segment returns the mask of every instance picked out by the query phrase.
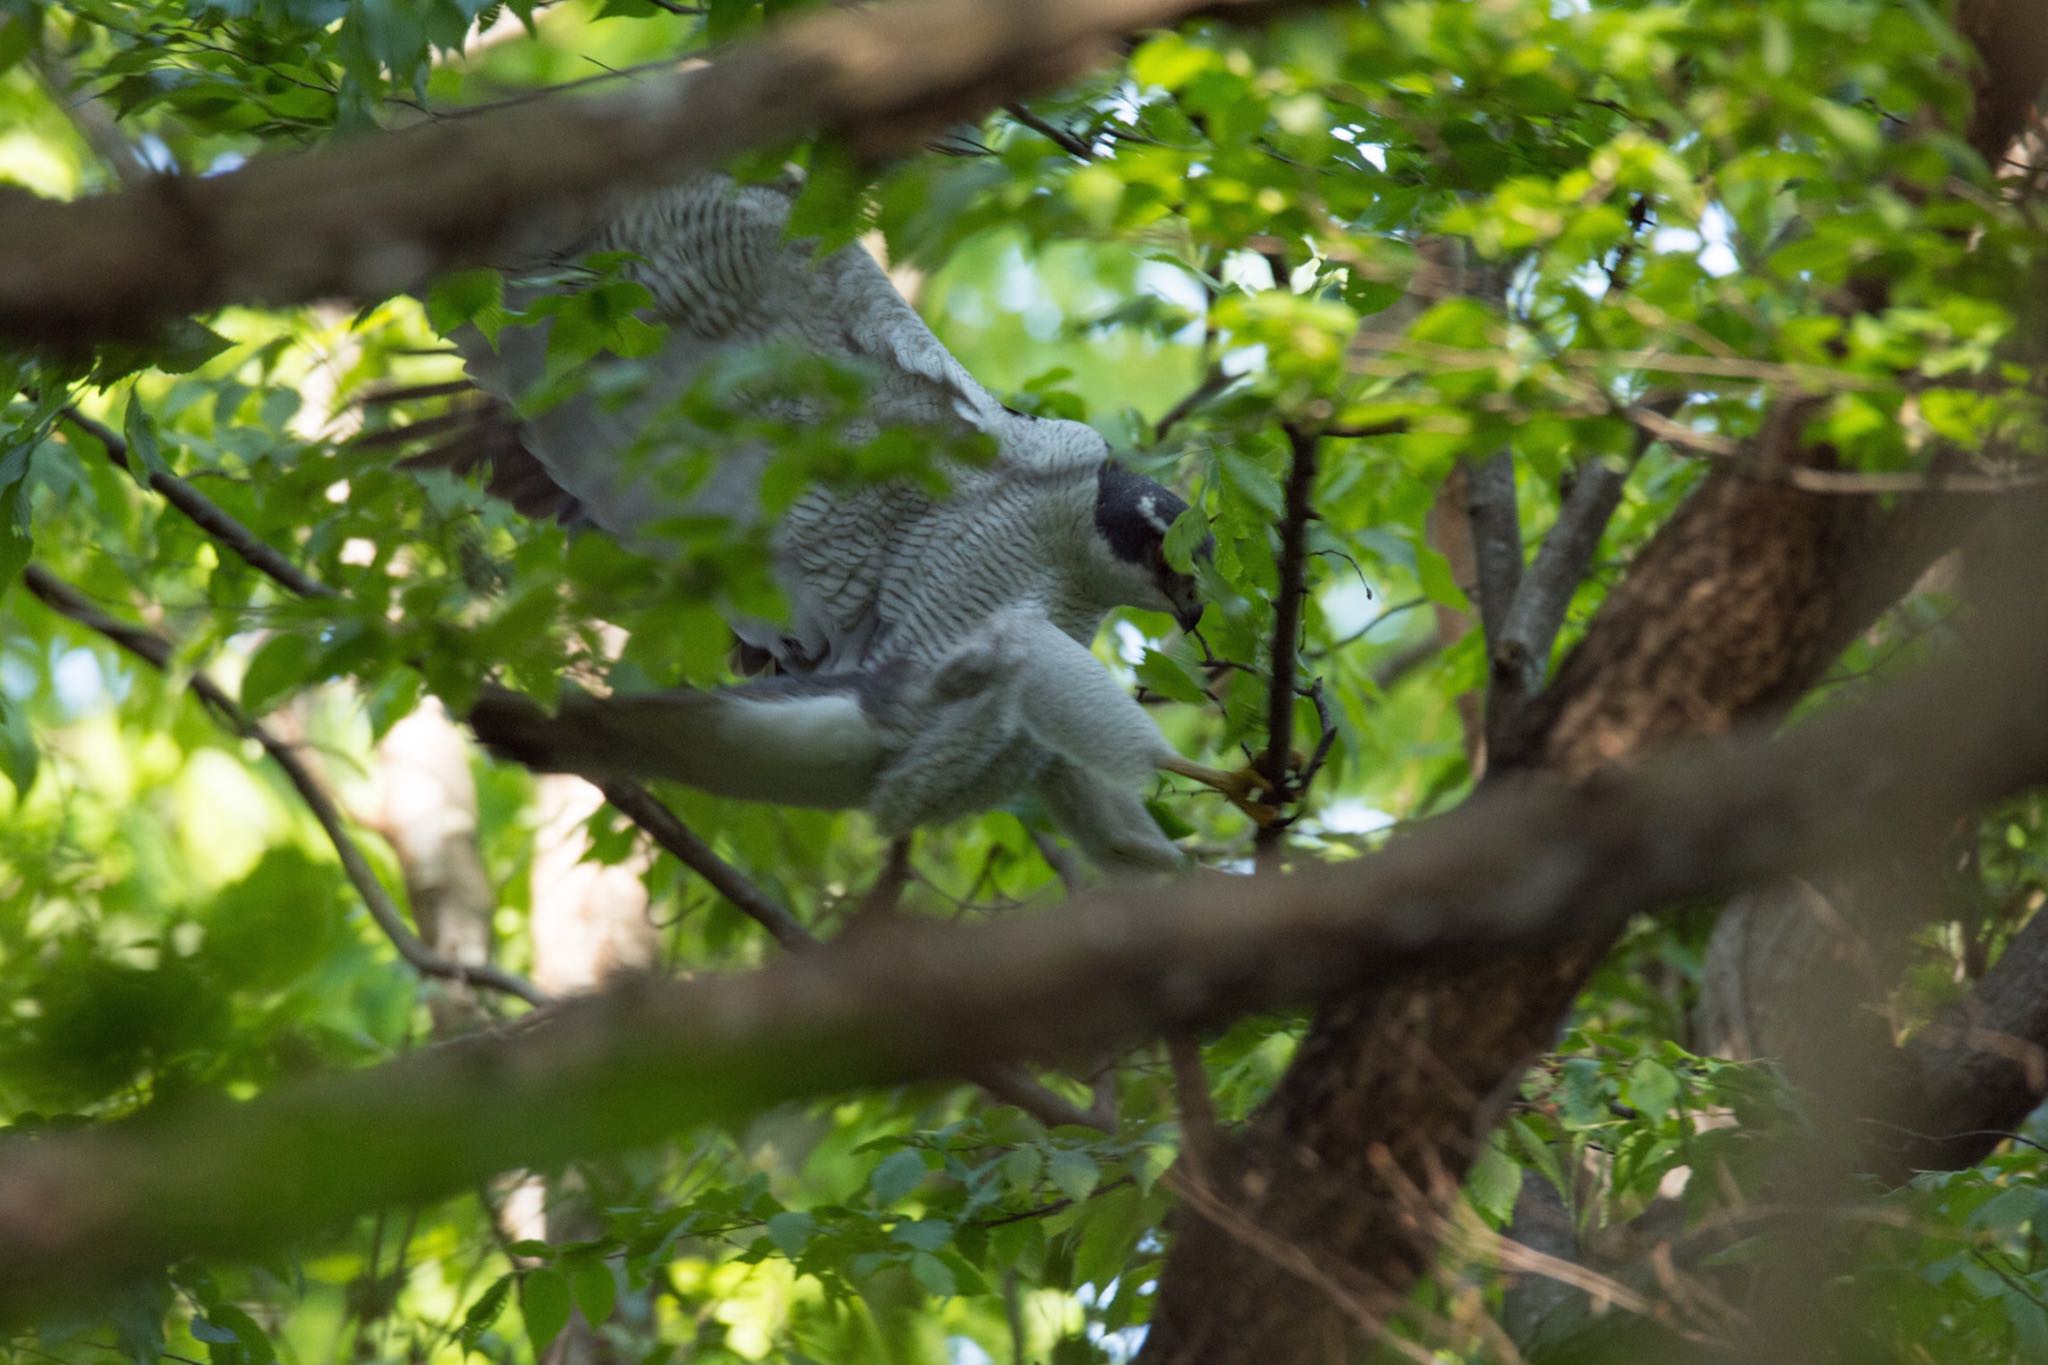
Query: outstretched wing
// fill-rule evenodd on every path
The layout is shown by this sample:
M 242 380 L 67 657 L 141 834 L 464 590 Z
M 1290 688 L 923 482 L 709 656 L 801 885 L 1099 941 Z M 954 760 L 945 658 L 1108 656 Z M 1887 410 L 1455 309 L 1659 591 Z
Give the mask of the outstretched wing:
M 854 443 L 896 424 L 994 437 L 999 456 L 995 470 L 957 471 L 963 482 L 1038 478 L 1098 466 L 1107 453 L 1101 437 L 1080 423 L 1035 420 L 1006 411 L 948 352 L 869 255 L 855 244 L 822 256 L 785 235 L 792 193 L 788 185 L 738 185 L 724 177 L 709 176 L 626 199 L 573 254 L 616 250 L 641 257 L 632 274 L 653 294 L 653 315 L 669 329 L 659 352 L 638 362 L 643 378 L 630 399 L 600 401 L 601 382 L 518 423 L 519 446 L 587 521 L 627 541 L 648 544 L 648 527 L 680 514 L 723 516 L 745 525 L 761 518 L 760 482 L 771 451 L 692 429 L 676 417 L 677 399 L 712 368 L 773 346 L 858 370 L 868 383 L 862 411 L 843 434 Z M 793 621 L 788 639 L 744 632 L 795 667 L 852 666 L 896 630 L 886 586 L 923 572 L 913 558 L 934 541 L 932 496 L 911 484 L 896 481 L 839 494 L 814 489 L 798 500 L 783 525 L 779 547 Z M 478 387 L 510 403 L 531 392 L 546 372 L 547 328 L 507 329 L 494 349 L 473 333 L 457 338 Z M 818 421 L 817 401 L 768 384 L 753 404 L 754 410 L 795 425 Z M 677 450 L 693 443 L 720 451 L 708 478 L 688 489 L 676 487 Z

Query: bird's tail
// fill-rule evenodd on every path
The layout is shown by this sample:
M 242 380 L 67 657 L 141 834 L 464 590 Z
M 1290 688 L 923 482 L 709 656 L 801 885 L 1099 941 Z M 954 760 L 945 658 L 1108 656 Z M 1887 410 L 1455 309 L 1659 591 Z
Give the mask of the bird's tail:
M 651 778 L 676 781 L 717 795 L 826 808 L 851 808 L 866 805 L 883 758 L 881 745 L 853 692 L 827 686 L 787 687 L 762 683 L 709 691 L 685 690 L 607 697 L 568 693 L 552 713 L 528 697 L 502 689 L 487 688 L 467 716 L 478 738 L 494 752 L 540 771 L 574 773 L 596 780 Z
M 384 388 L 365 395 L 359 402 L 365 414 L 379 419 L 379 424 L 348 442 L 356 450 L 388 450 L 399 456 L 400 469 L 443 469 L 459 476 L 481 474 L 486 492 L 513 505 L 523 515 L 575 524 L 583 519 L 581 504 L 553 478 L 524 442 L 517 415 L 506 401 L 485 393 L 465 379 L 440 383 Z

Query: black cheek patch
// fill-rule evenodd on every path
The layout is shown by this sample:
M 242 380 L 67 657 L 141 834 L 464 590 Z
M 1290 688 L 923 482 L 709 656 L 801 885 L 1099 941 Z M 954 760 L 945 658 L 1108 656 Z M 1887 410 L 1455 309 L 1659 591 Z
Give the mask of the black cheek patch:
M 1158 483 L 1107 462 L 1099 470 L 1095 523 L 1099 533 L 1119 560 L 1141 565 L 1157 562 L 1166 529 L 1187 509 L 1187 502 Z

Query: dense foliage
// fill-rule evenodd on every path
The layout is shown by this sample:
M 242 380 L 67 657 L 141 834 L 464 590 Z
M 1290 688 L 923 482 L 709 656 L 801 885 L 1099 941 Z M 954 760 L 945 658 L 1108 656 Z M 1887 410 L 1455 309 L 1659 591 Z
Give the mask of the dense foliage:
M 829 142 L 764 152 L 744 172 L 807 164 L 802 230 L 883 250 L 945 342 L 1009 404 L 1094 422 L 1137 465 L 1192 491 L 1176 552 L 1215 535 L 1201 643 L 1130 612 L 1099 641 L 1186 752 L 1233 764 L 1264 745 L 1288 432 L 1322 434 L 1294 747 L 1331 746 L 1287 840 L 1294 858 L 1349 858 L 1463 796 L 1474 777 L 1459 699 L 1483 688 L 1486 662 L 1459 570 L 1425 528 L 1454 464 L 1510 451 L 1532 545 L 1586 461 L 1627 467 L 1626 492 L 1570 612 L 1566 642 L 1685 492 L 1791 393 L 1847 471 L 1913 472 L 1945 453 L 2006 451 L 2033 413 L 2006 349 L 2021 332 L 2040 229 L 1961 140 L 1970 53 L 1934 8 L 1876 0 L 1558 5 L 1415 0 L 1291 14 L 1258 31 L 1199 24 L 1142 39 L 1113 67 L 883 165 Z M 0 604 L 0 755 L 12 788 L 0 839 L 0 1116 L 19 1139 L 210 1093 L 244 1098 L 316 1068 L 367 1065 L 479 1021 L 397 960 L 284 776 L 184 690 L 202 669 L 304 754 L 358 815 L 376 803 L 380 738 L 433 695 L 458 713 L 488 680 L 551 697 L 564 676 L 646 685 L 730 679 L 728 612 L 774 612 L 760 537 L 713 524 L 676 528 L 674 553 L 649 558 L 519 517 L 466 480 L 394 468 L 392 451 L 354 438 L 415 415 L 364 397 L 460 373 L 439 334 L 468 321 L 492 332 L 552 317 L 551 380 L 572 386 L 598 352 L 644 356 L 662 340 L 612 259 L 524 310 L 487 269 L 406 297 L 196 319 L 156 344 L 13 358 L 0 446 L 0 571 L 33 561 L 176 643 L 167 676 L 13 589 Z M 1095 1361 L 1128 1356 L 1149 1313 L 1184 1105 L 1158 1044 L 1047 1077 L 1065 1095 L 1113 1099 L 1115 1132 L 1046 1125 L 966 1087 L 850 1095 L 547 1178 L 593 1211 L 576 1239 L 529 1241 L 502 1216 L 513 1188 L 363 1219 L 263 1265 L 175 1265 L 99 1316 L 57 1318 L 0 1344 L 9 1360 L 535 1359 L 580 1311 L 621 1354 L 653 1360 Z M 0 34 L 0 175 L 20 190 L 64 198 L 116 187 L 124 161 L 191 174 L 582 81 L 602 86 L 750 34 L 789 3 L 610 0 L 481 7 L 467 0 L 11 1 Z M 1404 1338 L 1484 1358 L 1505 1285 L 1489 1234 L 1508 1225 L 1526 1171 L 1554 1184 L 1590 1243 L 1674 1193 L 1695 1223 L 1736 1212 L 1800 1107 L 1768 1066 L 1702 1057 L 1690 1020 L 1711 916 L 1701 907 L 1633 931 L 1469 1183 L 1470 1214 Z M 1863 1359 L 2000 1360 L 2048 1356 L 2040 1151 L 2020 1145 L 1980 1167 L 1879 1193 L 1842 1223 L 1861 1270 L 1829 1288 L 1861 1308 Z M 677 813 L 823 938 L 853 919 L 888 853 L 866 821 L 667 792 Z M 1958 836 L 1969 907 L 1923 931 L 1895 1005 L 1903 1028 L 1962 991 L 2048 891 L 2048 838 L 2033 804 Z M 1064 894 L 1024 807 L 921 833 L 903 909 L 923 916 L 1027 915 Z M 590 819 L 587 856 L 642 875 L 669 970 L 736 972 L 779 951 L 753 923 L 669 858 L 638 862 L 631 827 L 608 809 Z M 526 922 L 541 818 L 525 772 L 476 755 L 477 839 L 494 898 L 498 961 L 535 969 Z M 1204 1039 L 1206 1075 L 1223 1120 L 1255 1107 L 1293 1051 L 1302 1020 L 1266 1014 Z M 771 429 L 779 486 L 930 470 L 928 442 L 834 443 L 829 422 L 810 434 Z M 1816 705 L 1885 677 L 1944 632 L 1948 600 L 1934 583 L 1857 642 Z M 187 479 L 337 596 L 296 597 L 150 490 L 154 470 Z M 1244 870 L 1254 827 L 1209 793 L 1162 786 L 1159 818 L 1210 866 Z M 1567 1356 L 1616 1331 L 1614 1315 L 1546 1340 Z M 691 414 L 755 435 L 710 386 Z M 794 373 L 850 410 L 858 377 Z M 1839 301 L 1877 278 L 1886 306 L 1850 317 Z M 386 885 L 402 886 L 396 855 L 364 839 Z

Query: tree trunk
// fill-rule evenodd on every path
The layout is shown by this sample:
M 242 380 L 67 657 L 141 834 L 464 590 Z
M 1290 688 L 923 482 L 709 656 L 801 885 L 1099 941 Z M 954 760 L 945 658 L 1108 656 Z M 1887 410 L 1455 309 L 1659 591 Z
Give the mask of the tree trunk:
M 1552 951 L 1524 954 L 1454 980 L 1353 996 L 1323 1010 L 1274 1096 L 1209 1172 L 1223 1216 L 1186 1217 L 1169 1260 L 1142 1362 L 1293 1364 L 1336 1359 L 1351 1325 L 1385 1317 L 1426 1270 L 1435 1251 L 1434 1210 L 1460 1182 L 1530 1060 L 1551 1044 L 1573 998 L 1609 944 L 1591 937 Z M 1593 622 L 1512 751 L 1494 756 L 1497 768 L 1538 764 L 1581 778 L 1681 737 L 1723 732 L 1742 719 L 1775 713 L 1807 687 L 1866 615 L 1878 513 L 1869 499 L 1821 496 L 1718 474 L 1707 479 L 1652 542 Z

